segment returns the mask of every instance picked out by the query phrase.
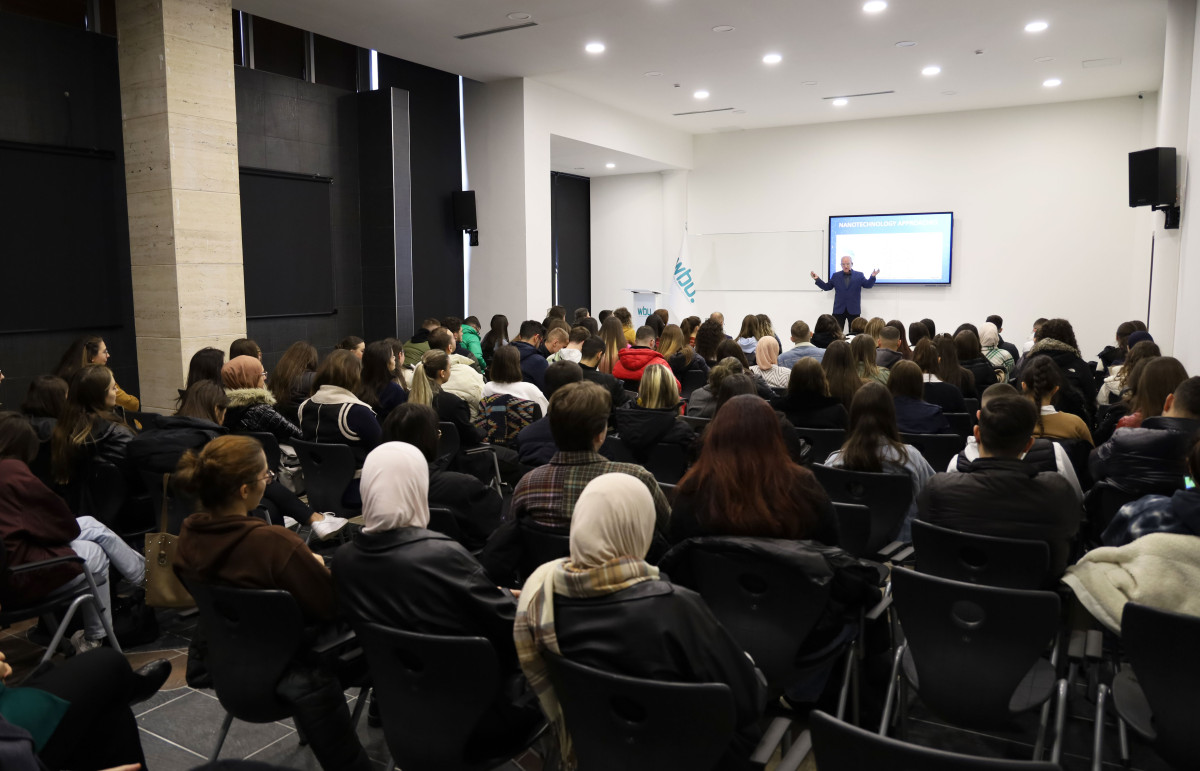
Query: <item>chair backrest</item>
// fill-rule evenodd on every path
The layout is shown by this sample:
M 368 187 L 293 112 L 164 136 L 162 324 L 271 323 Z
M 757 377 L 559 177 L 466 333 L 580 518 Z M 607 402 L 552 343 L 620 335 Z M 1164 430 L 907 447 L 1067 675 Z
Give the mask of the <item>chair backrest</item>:
M 1049 762 L 1013 760 L 962 755 L 912 744 L 876 734 L 841 721 L 819 710 L 814 710 L 810 715 L 814 757 L 821 771 L 862 771 L 866 769 L 887 769 L 891 771 L 1061 771 L 1059 764 Z
M 604 672 L 546 652 L 545 658 L 581 771 L 653 771 L 715 768 L 730 741 L 735 727 L 735 710 L 731 690 L 723 683 L 684 683 L 655 681 Z
M 67 489 L 74 489 L 76 497 L 74 502 L 68 497 L 68 502 L 77 516 L 91 516 L 115 531 L 119 532 L 129 529 L 129 523 L 119 522 L 129 494 L 127 481 L 124 472 L 117 466 L 89 455 L 81 459 L 76 466 L 76 471 Z
M 219 702 L 231 714 L 240 720 L 259 723 L 280 720 L 291 714 L 291 709 L 275 696 L 275 688 L 302 643 L 302 617 L 295 599 L 286 591 L 238 588 L 206 584 L 190 580 L 184 582 L 197 604 L 201 626 L 209 644 L 206 661 Z
M 566 529 L 541 524 L 528 518 L 518 520 L 522 556 L 519 567 L 522 577 L 527 577 L 539 566 L 554 559 L 570 556 L 569 535 Z
M 1040 589 L 1047 585 L 1050 562 L 1049 545 L 1044 541 L 1019 539 L 960 532 L 915 519 L 912 524 L 912 534 L 916 557 L 916 568 L 919 572 L 965 582 L 1016 589 Z
M 681 382 L 681 389 L 680 394 L 683 399 L 689 399 L 693 392 L 707 384 L 708 374 L 707 372 L 695 370 L 689 370 L 684 372 Z
M 197 501 L 192 497 L 185 494 L 170 485 L 168 489 L 167 500 L 167 532 L 177 535 L 181 532 L 182 521 L 196 511 L 198 507 Z M 149 494 L 157 523 L 161 518 L 163 507 L 163 474 L 142 469 L 138 472 Z
M 869 507 L 862 504 L 846 503 L 834 500 L 833 504 L 838 522 L 839 538 L 839 546 L 848 553 L 859 556 L 868 556 L 868 550 L 871 539 L 872 515 Z
M 633 463 L 637 465 L 638 461 L 630 449 L 616 436 L 610 434 L 605 439 L 600 451 L 601 454 L 615 462 Z
M 1195 767 L 1200 754 L 1200 732 L 1196 732 L 1196 715 L 1195 700 L 1200 691 L 1200 618 L 1152 608 L 1131 602 L 1124 606 L 1121 624 L 1122 645 L 1153 714 L 1153 726 L 1156 733 L 1155 750 L 1177 768 Z
M 464 540 L 463 534 L 450 508 L 438 507 L 430 507 L 430 520 L 427 529 L 449 536 L 461 544 Z
M 660 482 L 670 484 L 676 484 L 688 470 L 688 459 L 683 447 L 676 443 L 666 443 L 660 442 L 650 451 L 643 466 Z
M 956 433 L 950 434 L 912 434 L 902 433 L 901 440 L 905 443 L 911 445 L 917 449 L 935 471 L 945 471 L 953 458 L 965 448 L 966 437 Z
M 1021 590 L 977 585 L 923 574 L 901 568 L 892 569 L 893 596 L 898 618 L 907 640 L 918 680 L 921 699 L 933 712 L 962 726 L 985 726 L 1001 724 L 1012 718 L 1009 705 L 1018 685 L 1042 655 L 1058 630 L 1060 601 L 1055 592 Z
M 845 441 L 845 431 L 841 429 L 830 429 L 795 427 L 794 430 L 797 436 L 807 441 L 813 447 L 812 460 L 814 464 L 823 463 L 831 453 L 841 448 Z
M 262 446 L 266 457 L 268 468 L 276 471 L 280 468 L 281 458 L 281 452 L 277 438 L 272 434 L 265 432 L 237 431 L 234 434 L 251 437 L 259 441 Z
M 979 411 L 980 407 L 980 400 L 976 398 L 964 398 L 964 411 L 968 414 L 972 416 L 973 424 L 975 423 L 974 419 L 975 413 Z
M 468 739 L 495 696 L 498 686 L 499 672 L 494 649 L 486 638 L 476 637 L 430 635 L 399 630 L 371 623 L 355 624 L 357 635 L 363 646 L 371 672 L 375 695 L 379 701 L 385 739 L 395 764 L 406 771 L 449 771 L 472 767 L 464 758 Z
M 698 433 L 699 433 L 706 429 L 712 418 L 706 418 L 695 416 L 683 416 L 679 418 L 689 425 Z
M 459 452 L 460 446 L 460 439 L 457 427 L 453 422 L 442 421 L 438 423 L 439 437 L 435 465 L 438 470 L 445 470 L 451 467 Z
M 292 445 L 298 455 L 305 479 L 305 486 L 310 506 L 314 511 L 323 512 L 329 511 L 343 516 L 348 513 L 342 501 L 346 489 L 354 480 L 357 464 L 353 450 L 348 445 L 317 443 L 295 440 Z
M 700 594 L 719 621 L 749 654 L 766 677 L 771 691 L 776 695 L 799 679 L 804 667 L 797 664 L 797 652 L 822 616 L 828 604 L 833 577 L 826 560 L 814 551 L 809 559 L 790 561 L 764 559 L 761 553 L 732 551 L 723 545 L 734 539 L 726 537 L 710 540 L 702 537 L 690 540 L 686 554 L 692 565 L 679 572 L 695 581 L 695 585 L 684 584 Z
M 974 416 L 970 413 L 952 413 L 948 412 L 944 414 L 953 432 L 963 438 L 965 445 L 965 440 L 973 434 Z M 946 471 L 946 466 L 939 468 L 935 468 L 936 471 Z
M 509 447 L 514 447 L 520 431 L 542 417 L 541 407 L 533 401 L 516 398 L 509 394 L 494 394 L 482 398 L 480 402 L 480 415 L 473 424 L 485 434 L 485 441 L 494 445 Z
M 891 542 L 900 530 L 912 502 L 912 482 L 908 474 L 892 474 L 854 471 L 814 464 L 811 469 L 832 500 L 838 502 L 865 505 L 870 511 L 871 517 L 870 534 L 862 551 L 855 551 L 858 545 L 848 543 L 842 547 L 855 556 L 870 556 Z

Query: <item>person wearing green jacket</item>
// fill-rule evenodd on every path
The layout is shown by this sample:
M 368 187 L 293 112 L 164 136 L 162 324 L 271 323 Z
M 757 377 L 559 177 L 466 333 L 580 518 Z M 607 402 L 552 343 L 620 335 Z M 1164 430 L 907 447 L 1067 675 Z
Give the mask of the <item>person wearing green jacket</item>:
M 478 319 L 473 315 L 464 320 L 461 330 L 461 341 L 463 346 L 466 347 L 482 368 L 486 366 L 482 352 L 479 329 L 481 325 Z

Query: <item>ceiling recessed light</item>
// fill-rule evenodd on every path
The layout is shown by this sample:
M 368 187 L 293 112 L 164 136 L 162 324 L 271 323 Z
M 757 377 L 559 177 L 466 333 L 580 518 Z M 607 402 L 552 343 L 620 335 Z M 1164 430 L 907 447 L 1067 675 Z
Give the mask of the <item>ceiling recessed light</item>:
M 765 64 L 771 65 L 780 63 L 782 60 L 782 56 L 777 53 L 769 53 L 764 56 L 762 60 Z
M 1047 22 L 1043 21 L 1034 21 L 1027 24 L 1024 28 L 1026 32 L 1041 32 L 1046 30 L 1049 26 Z
M 728 25 L 719 25 L 713 27 L 711 31 L 721 33 L 734 31 L 736 27 Z
M 871 0 L 865 3 L 862 8 L 865 13 L 877 13 L 881 12 L 887 8 L 887 3 L 883 0 Z
M 693 97 L 700 100 L 706 99 L 710 96 L 709 92 L 701 89 L 694 92 Z
M 1050 88 L 1060 86 L 1062 82 L 1061 79 L 1055 78 L 1051 78 L 1043 81 L 1043 86 Z
M 531 14 L 522 12 L 515 12 L 507 14 L 507 18 L 510 20 L 517 21 L 526 21 L 531 19 Z
M 931 65 L 926 67 L 922 69 L 922 74 L 926 76 L 931 76 L 939 74 L 941 72 L 941 68 L 935 65 Z
M 838 98 L 833 100 L 832 101 L 832 105 L 836 107 L 840 107 L 848 105 L 848 100 L 844 98 Z
M 644 73 L 644 77 L 660 77 L 663 73 L 659 71 L 648 71 Z
M 1044 57 L 1040 57 L 1033 60 L 1037 63 L 1046 63 L 1054 61 L 1054 57 L 1046 56 Z
M 813 81 L 809 80 L 811 81 L 803 81 L 800 85 L 807 86 L 814 86 L 818 84 L 818 82 L 817 81 Z
M 585 51 L 591 54 L 598 54 L 603 52 L 606 50 L 606 46 L 600 42 L 590 42 L 585 47 Z
M 609 162 L 605 164 L 605 165 L 607 169 L 612 169 L 616 167 L 616 163 Z
M 896 47 L 913 47 L 917 45 L 917 43 L 913 41 L 900 41 L 895 44 Z

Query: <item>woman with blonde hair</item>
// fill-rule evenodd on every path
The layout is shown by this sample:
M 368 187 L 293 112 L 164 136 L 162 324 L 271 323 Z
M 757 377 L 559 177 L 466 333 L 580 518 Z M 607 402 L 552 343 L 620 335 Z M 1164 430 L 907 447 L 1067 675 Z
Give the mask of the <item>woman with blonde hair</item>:
M 621 442 L 639 462 L 644 462 L 660 443 L 677 444 L 687 453 L 695 438 L 695 432 L 690 425 L 680 419 L 680 398 L 675 377 L 669 368 L 661 364 L 653 364 L 645 367 L 639 388 L 637 402 L 632 408 L 615 410 L 614 415 L 617 431 Z
M 755 364 L 750 367 L 750 372 L 761 377 L 773 389 L 785 389 L 788 385 L 790 378 L 790 369 L 778 365 L 779 349 L 779 342 L 772 336 L 764 335 L 758 339 L 755 349 Z
M 681 327 L 673 324 L 668 324 L 663 330 L 658 342 L 658 352 L 669 364 L 677 379 L 682 381 L 685 371 L 698 371 L 707 373 L 710 369 L 708 365 L 689 343 Z
M 765 689 L 748 657 L 695 592 L 669 583 L 646 559 L 654 532 L 655 507 L 647 487 L 634 477 L 613 472 L 596 477 L 586 486 L 576 502 L 571 519 L 569 557 L 545 563 L 528 578 L 520 595 L 513 632 L 520 664 L 557 736 L 565 768 L 576 765 L 572 742 L 545 660 L 546 651 L 580 664 L 628 676 L 678 682 L 725 683 L 731 690 L 738 732 L 720 761 L 719 768 L 744 768 L 757 738 L 755 725 L 764 707 Z M 603 640 L 595 636 L 595 629 L 605 629 Z
M 413 374 L 409 402 L 431 406 L 438 414 L 440 421 L 452 423 L 458 435 L 461 449 L 477 446 L 482 443 L 482 434 L 472 423 L 468 405 L 459 396 L 441 388 L 450 378 L 450 360 L 445 351 L 431 350 L 425 353 Z
M 629 346 L 620 318 L 613 314 L 602 322 L 599 335 L 604 343 L 604 349 L 597 367 L 600 372 L 607 374 L 612 374 L 612 369 L 619 359 L 619 352 Z

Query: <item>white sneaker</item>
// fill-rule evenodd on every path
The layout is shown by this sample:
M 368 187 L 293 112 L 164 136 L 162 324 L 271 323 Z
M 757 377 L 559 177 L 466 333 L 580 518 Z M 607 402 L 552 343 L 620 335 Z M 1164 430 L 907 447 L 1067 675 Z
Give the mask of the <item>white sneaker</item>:
M 283 523 L 286 529 L 297 529 L 299 526 L 299 522 L 291 517 L 285 515 L 283 518 Z
M 328 539 L 348 524 L 346 519 L 329 513 L 322 513 L 325 519 L 311 524 L 311 529 L 314 535 L 319 539 L 323 541 Z
M 104 638 L 96 639 L 85 638 L 85 631 L 81 629 L 77 631 L 71 636 L 70 641 L 77 654 L 84 653 L 102 646 Z

